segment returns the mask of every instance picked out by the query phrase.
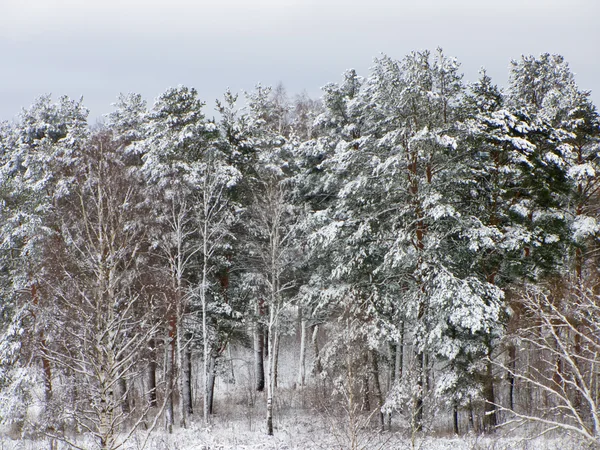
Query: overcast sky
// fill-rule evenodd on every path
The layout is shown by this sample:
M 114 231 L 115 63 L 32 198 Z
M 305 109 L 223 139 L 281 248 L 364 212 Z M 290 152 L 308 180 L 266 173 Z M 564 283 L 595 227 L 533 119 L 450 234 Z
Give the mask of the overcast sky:
M 269 0 L 0 0 L 0 120 L 11 119 L 38 96 L 47 93 L 77 98 L 83 96 L 93 121 L 112 110 L 111 104 L 120 92 L 139 92 L 151 103 L 165 88 L 182 84 L 195 87 L 207 104 L 207 115 L 213 115 L 214 102 L 228 86 L 235 92 L 251 89 L 255 84 L 274 85 L 281 81 L 291 95 L 305 90 L 313 97 L 320 96 L 320 87 L 331 81 L 338 82 L 344 69 L 353 68 L 366 75 L 374 57 L 383 52 L 398 60 L 412 50 L 443 48 L 446 54 L 459 58 L 467 81 L 476 80 L 480 66 L 485 66 L 496 83 L 506 85 L 509 61 L 523 54 L 560 53 L 566 58 L 581 88 L 591 90 L 596 105 L 600 105 L 600 0 L 594 0 Z

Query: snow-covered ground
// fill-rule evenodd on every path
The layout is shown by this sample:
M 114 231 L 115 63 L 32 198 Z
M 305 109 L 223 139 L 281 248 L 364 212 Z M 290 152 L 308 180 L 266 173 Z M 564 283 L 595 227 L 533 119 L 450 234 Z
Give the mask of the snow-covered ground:
M 252 427 L 248 421 L 238 421 L 215 425 L 208 429 L 195 424 L 186 429 L 178 429 L 172 435 L 160 430 L 150 434 L 145 445 L 146 434 L 141 432 L 134 436 L 123 449 L 128 450 L 226 450 L 262 450 L 357 449 L 369 450 L 373 449 L 424 450 L 582 450 L 588 447 L 572 438 L 566 437 L 546 437 L 529 438 L 500 431 L 491 436 L 469 435 L 458 437 L 451 436 L 445 437 L 440 436 L 412 439 L 403 432 L 390 433 L 360 432 L 355 434 L 354 446 L 347 429 L 341 424 L 336 429 L 322 423 L 319 417 L 304 416 L 292 418 L 279 423 L 274 436 L 267 436 L 259 426 Z M 0 450 L 42 450 L 51 448 L 49 441 L 13 440 L 6 437 L 0 439 Z M 93 441 L 80 441 L 79 444 L 82 448 L 91 450 L 95 448 Z M 60 450 L 72 448 L 65 444 L 57 443 L 54 449 Z

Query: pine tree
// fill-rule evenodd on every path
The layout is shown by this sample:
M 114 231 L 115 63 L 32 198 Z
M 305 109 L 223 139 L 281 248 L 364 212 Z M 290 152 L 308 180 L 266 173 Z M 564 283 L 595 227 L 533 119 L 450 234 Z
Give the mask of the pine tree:
M 208 422 L 211 393 L 209 383 L 210 362 L 216 343 L 209 316 L 214 306 L 209 305 L 218 249 L 225 245 L 235 218 L 228 192 L 237 182 L 240 177 L 239 171 L 227 162 L 228 155 L 224 155 L 215 144 L 217 129 L 215 124 L 206 120 L 202 111 L 204 104 L 199 100 L 196 90 L 181 86 L 168 90 L 157 99 L 149 115 L 146 139 L 138 144 L 142 150 L 143 172 L 159 208 L 158 221 L 154 244 L 166 261 L 166 267 L 172 282 L 172 295 L 169 321 L 170 359 L 170 384 L 175 380 L 175 364 L 182 372 L 184 365 L 182 359 L 184 350 L 190 343 L 186 341 L 185 318 L 191 311 L 191 306 L 197 306 L 202 319 L 202 343 L 204 363 L 204 420 Z M 181 422 L 185 427 L 185 418 L 190 409 L 188 382 L 180 375 L 180 408 Z M 168 407 L 167 426 L 173 426 L 172 408 Z M 192 268 L 200 274 L 192 278 Z
M 20 114 L 18 123 L 4 139 L 2 174 L 3 216 L 1 233 L 3 237 L 2 249 L 10 255 L 10 261 L 5 267 L 11 279 L 11 285 L 8 297 L 12 299 L 16 314 L 12 318 L 17 321 L 8 328 L 24 329 L 21 340 L 24 349 L 18 362 L 31 379 L 35 372 L 34 366 L 27 367 L 26 360 L 41 364 L 41 375 L 44 387 L 44 400 L 49 422 L 53 419 L 50 410 L 53 391 L 53 368 L 47 354 L 56 343 L 48 328 L 51 314 L 53 294 L 42 286 L 48 267 L 44 264 L 45 250 L 56 236 L 56 225 L 58 218 L 56 211 L 56 204 L 71 191 L 75 181 L 74 172 L 77 162 L 76 150 L 87 137 L 87 110 L 80 101 L 73 101 L 66 97 L 60 97 L 55 104 L 48 95 L 41 97 Z

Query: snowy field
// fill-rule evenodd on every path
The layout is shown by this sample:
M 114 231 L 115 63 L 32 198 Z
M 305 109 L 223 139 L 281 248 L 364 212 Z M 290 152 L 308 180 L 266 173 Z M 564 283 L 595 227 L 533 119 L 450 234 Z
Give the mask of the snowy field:
M 192 429 L 180 430 L 170 435 L 162 432 L 152 433 L 144 448 L 143 442 L 146 436 L 141 434 L 134 437 L 123 449 L 128 450 L 218 450 L 238 450 L 344 449 L 353 449 L 347 438 L 323 430 L 315 431 L 308 422 L 281 429 L 274 437 L 268 437 L 263 432 L 245 430 L 235 424 L 225 428 L 218 427 L 211 430 Z M 521 437 L 511 437 L 501 434 L 491 437 L 485 437 L 473 435 L 459 437 L 430 437 L 413 441 L 400 433 L 383 433 L 360 436 L 354 448 L 368 450 L 374 449 L 423 450 L 582 450 L 589 447 L 569 438 L 545 438 L 525 439 Z M 52 448 L 48 441 L 12 440 L 5 438 L 0 441 L 0 450 L 40 450 Z M 79 442 L 83 449 L 95 449 L 92 442 Z M 59 450 L 72 448 L 64 444 L 57 443 L 53 449 Z
M 262 423 L 251 423 L 249 419 L 214 425 L 210 430 L 193 423 L 188 429 L 178 429 L 172 434 L 157 430 L 149 435 L 140 431 L 124 446 L 122 450 L 265 450 L 320 449 L 385 450 L 389 449 L 408 450 L 583 450 L 592 448 L 573 438 L 563 436 L 527 438 L 523 435 L 501 430 L 491 436 L 484 436 L 472 434 L 460 437 L 448 436 L 440 436 L 411 439 L 409 434 L 401 432 L 385 432 L 381 433 L 360 431 L 354 434 L 354 442 L 352 442 L 352 435 L 342 422 L 326 424 L 319 415 L 312 416 L 291 416 L 284 420 L 278 421 L 274 436 L 268 437 L 261 428 Z M 0 439 L 0 450 L 65 450 L 73 448 L 63 443 L 55 443 L 54 447 L 46 440 L 12 440 L 5 437 Z M 82 449 L 91 450 L 97 448 L 92 441 L 78 440 L 78 444 Z

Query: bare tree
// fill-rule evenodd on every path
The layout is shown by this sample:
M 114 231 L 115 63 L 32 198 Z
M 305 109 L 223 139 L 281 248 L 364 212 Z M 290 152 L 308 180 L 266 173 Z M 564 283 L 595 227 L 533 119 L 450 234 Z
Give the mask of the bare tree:
M 600 297 L 591 291 L 569 283 L 566 289 L 552 293 L 537 287 L 527 289 L 521 303 L 524 319 L 521 328 L 512 336 L 518 348 L 517 362 L 510 360 L 501 366 L 515 379 L 539 394 L 542 402 L 529 405 L 515 405 L 514 409 L 504 409 L 514 415 L 514 420 L 509 422 L 536 422 L 551 430 L 556 429 L 576 434 L 597 446 L 600 442 Z M 529 359 L 528 364 L 521 361 L 526 355 Z
M 74 400 L 62 409 L 64 421 L 88 432 L 96 438 L 101 449 L 111 450 L 120 448 L 146 418 L 150 405 L 142 401 L 132 408 L 128 402 L 131 382 L 143 368 L 139 366 L 137 358 L 148 341 L 154 337 L 157 327 L 151 317 L 153 309 L 151 299 L 144 294 L 137 284 L 144 261 L 143 254 L 146 249 L 144 224 L 139 209 L 140 185 L 129 176 L 110 135 L 100 134 L 84 146 L 75 176 L 78 182 L 72 193 L 57 206 L 63 211 L 60 233 L 47 249 L 48 264 L 55 268 L 45 279 L 45 288 L 54 294 L 55 304 L 52 310 L 54 334 L 62 338 L 46 348 L 46 354 L 55 366 L 63 371 L 66 381 L 66 393 Z M 67 440 L 64 434 L 57 434 L 60 439 Z

